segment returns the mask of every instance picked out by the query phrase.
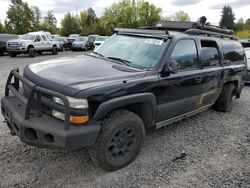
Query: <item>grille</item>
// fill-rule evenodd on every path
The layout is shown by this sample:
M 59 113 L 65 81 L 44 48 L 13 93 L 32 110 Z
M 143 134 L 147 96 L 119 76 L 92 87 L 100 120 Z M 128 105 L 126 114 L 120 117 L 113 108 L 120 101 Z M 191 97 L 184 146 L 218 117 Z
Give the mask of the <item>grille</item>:
M 19 48 L 19 46 L 20 46 L 18 42 L 10 42 L 9 44 L 8 42 L 8 47 L 13 48 Z

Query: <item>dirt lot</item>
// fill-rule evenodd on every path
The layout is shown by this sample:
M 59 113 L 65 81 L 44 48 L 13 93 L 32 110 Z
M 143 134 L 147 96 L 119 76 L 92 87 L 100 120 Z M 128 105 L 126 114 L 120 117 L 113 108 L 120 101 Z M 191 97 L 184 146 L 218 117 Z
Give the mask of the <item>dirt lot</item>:
M 159 130 L 148 132 L 141 152 L 137 159 L 129 166 L 115 172 L 107 172 L 94 165 L 86 149 L 70 152 L 59 151 L 39 148 L 29 146 L 23 143 L 16 137 L 10 136 L 9 131 L 3 122 L 3 118 L 0 114 L 0 187 L 103 187 L 172 187 L 250 187 L 250 108 L 250 86 L 244 88 L 241 99 L 234 101 L 233 110 L 228 113 L 221 113 L 213 110 L 209 110 L 192 117 Z M 9 58 L 8 56 L 0 57 L 0 98 L 4 93 L 4 87 L 6 79 L 10 70 L 15 67 L 19 67 L 22 69 L 25 65 L 53 58 L 65 56 L 73 56 L 82 54 L 83 52 L 68 52 L 61 53 L 57 56 L 47 55 L 43 55 L 32 59 L 27 56 L 23 56 L 15 58 Z M 183 150 L 188 154 L 184 159 L 174 160 L 180 155 Z

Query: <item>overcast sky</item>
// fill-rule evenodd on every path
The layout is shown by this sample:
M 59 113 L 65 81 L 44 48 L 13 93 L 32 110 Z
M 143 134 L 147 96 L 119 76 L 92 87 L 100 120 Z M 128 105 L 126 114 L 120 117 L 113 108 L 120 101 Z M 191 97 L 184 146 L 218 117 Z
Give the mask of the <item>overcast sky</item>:
M 210 23 L 218 23 L 220 19 L 221 14 L 221 10 L 224 5 L 230 5 L 233 9 L 237 20 L 241 17 L 245 19 L 250 18 L 250 0 L 148 0 L 149 2 L 154 4 L 158 7 L 162 8 L 163 12 L 163 15 L 170 15 L 174 13 L 179 10 L 183 10 L 189 14 L 192 20 L 192 21 L 196 21 L 199 17 L 205 15 Z M 62 18 L 67 12 L 71 12 L 76 13 L 83 9 L 87 9 L 88 7 L 92 7 L 96 12 L 97 16 L 101 16 L 107 6 L 108 8 L 112 3 L 120 1 L 118 0 L 40 0 L 23 0 L 27 1 L 30 6 L 38 6 L 44 15 L 48 10 L 53 10 L 56 17 L 58 21 L 59 25 Z M 0 20 L 3 22 L 6 17 L 6 12 L 8 9 L 10 0 L 0 0 Z

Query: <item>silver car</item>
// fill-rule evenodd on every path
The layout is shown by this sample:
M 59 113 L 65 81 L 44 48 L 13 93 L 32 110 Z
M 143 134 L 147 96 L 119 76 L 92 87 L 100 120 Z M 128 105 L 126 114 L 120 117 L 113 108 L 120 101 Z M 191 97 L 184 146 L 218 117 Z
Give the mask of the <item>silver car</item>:
M 76 38 L 74 42 L 72 44 L 72 50 L 87 50 L 91 49 L 91 44 L 88 38 L 89 37 L 80 37 Z

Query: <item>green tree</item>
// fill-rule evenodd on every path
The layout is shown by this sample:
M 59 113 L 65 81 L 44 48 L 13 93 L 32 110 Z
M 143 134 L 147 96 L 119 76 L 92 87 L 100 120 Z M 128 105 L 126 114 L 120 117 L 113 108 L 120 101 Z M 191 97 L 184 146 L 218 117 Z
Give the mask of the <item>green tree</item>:
M 35 6 L 32 6 L 31 9 L 33 11 L 34 19 L 34 29 L 37 30 L 39 29 L 42 17 L 41 10 L 40 11 L 39 7 Z
M 4 26 L 0 21 L 0 33 L 4 33 Z
M 87 12 L 87 16 L 86 23 L 87 25 L 91 25 L 97 21 L 97 17 L 95 12 L 91 7 L 89 8 L 88 8 Z
M 54 15 L 52 10 L 49 10 L 44 18 L 42 23 L 40 24 L 39 29 L 39 30 L 48 31 L 54 34 L 58 33 L 58 30 L 56 24 L 57 24 L 57 20 L 55 16 Z
M 81 32 L 80 30 L 81 35 L 88 35 L 94 33 L 96 33 L 99 27 L 99 21 L 94 10 L 90 7 L 88 10 L 84 10 L 80 11 L 79 21 L 80 27 Z
M 220 21 L 220 25 L 221 27 L 225 27 L 229 29 L 233 29 L 235 24 L 234 22 L 235 20 L 235 15 L 231 7 L 229 6 L 224 6 L 222 12 L 221 20 Z
M 181 10 L 177 12 L 176 12 L 173 17 L 173 20 L 171 21 L 179 21 L 186 22 L 191 20 L 190 15 L 189 17 L 188 13 L 185 12 Z
M 21 0 L 11 0 L 11 3 L 9 8 L 7 12 L 7 23 L 8 25 L 14 33 L 19 34 L 21 34 L 29 32 L 33 30 L 35 20 L 33 11 L 31 9 L 26 2 L 24 2 Z
M 58 30 L 56 26 L 52 24 L 51 24 L 47 21 L 43 21 L 39 26 L 39 30 L 46 31 L 48 31 L 53 34 L 57 34 L 58 32 Z
M 12 29 L 10 25 L 7 20 L 8 19 L 5 19 L 4 24 L 4 33 L 15 33 Z
M 234 30 L 237 31 L 242 31 L 244 28 L 245 24 L 243 18 L 240 18 L 235 25 Z
M 66 36 L 67 36 L 74 33 L 80 33 L 80 23 L 79 18 L 76 14 L 76 16 L 70 13 L 67 13 L 64 17 L 61 22 L 61 29 L 60 31 L 61 35 Z
M 104 17 L 101 20 L 103 21 L 102 25 L 105 26 L 108 33 L 112 33 L 114 27 L 126 27 L 135 28 L 143 26 L 153 26 L 156 22 L 160 20 L 161 16 L 161 9 L 143 0 L 124 0 L 120 2 L 112 4 L 111 8 L 106 8 L 104 13 Z
M 56 26 L 57 24 L 57 20 L 53 13 L 53 10 L 50 10 L 46 13 L 48 14 L 44 17 L 44 21 L 51 25 L 52 25 Z

